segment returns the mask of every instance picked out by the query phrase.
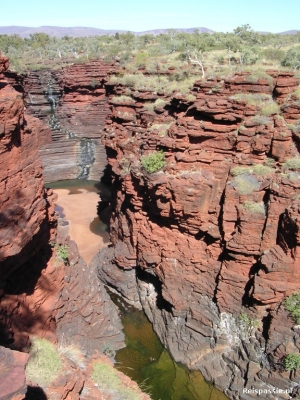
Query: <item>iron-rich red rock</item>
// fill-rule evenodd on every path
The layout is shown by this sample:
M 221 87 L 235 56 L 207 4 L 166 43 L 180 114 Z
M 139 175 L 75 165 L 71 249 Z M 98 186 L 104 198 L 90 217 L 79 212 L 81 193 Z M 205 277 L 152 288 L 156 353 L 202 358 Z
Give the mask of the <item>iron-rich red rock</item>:
M 259 107 L 238 99 L 237 93 L 271 93 L 275 89 L 279 104 L 296 88 L 298 81 L 289 73 L 255 81 L 246 73 L 224 80 L 216 79 L 196 82 L 192 91 L 198 98 L 188 103 L 180 96 L 175 95 L 168 105 L 168 111 L 147 113 L 134 104 L 121 106 L 111 102 L 112 113 L 109 117 L 103 136 L 114 178 L 111 226 L 111 240 L 114 247 L 95 257 L 101 279 L 121 292 L 124 296 L 133 301 L 139 296 L 144 309 L 160 337 L 176 359 L 202 371 L 205 377 L 234 396 L 246 380 L 262 384 L 270 380 L 259 369 L 251 368 L 250 362 L 260 362 L 260 355 L 252 350 L 249 341 L 265 348 L 270 358 L 279 344 L 262 331 L 277 332 L 275 317 L 276 311 L 285 296 L 300 290 L 297 268 L 299 255 L 299 207 L 298 203 L 299 173 L 288 169 L 286 162 L 294 157 L 299 157 L 299 152 L 287 121 L 277 115 L 261 116 Z M 165 153 L 166 166 L 162 170 L 150 175 L 141 165 L 141 157 L 161 149 Z M 245 313 L 253 320 L 258 319 L 258 331 L 251 325 L 246 333 L 239 317 Z M 291 329 L 282 327 L 280 339 L 284 344 L 291 339 Z M 169 127 L 162 135 L 156 125 L 162 124 L 164 116 L 168 118 Z M 276 384 L 286 385 L 286 376 L 278 374 Z M 136 267 L 137 284 L 131 280 Z M 128 118 L 122 118 L 120 111 L 128 113 Z M 233 365 L 238 365 L 240 373 L 236 373 Z M 244 350 L 239 346 L 244 346 L 247 356 L 241 356 Z
M 15 351 L 5 348 L 0 346 L 0 387 L 1 399 L 6 400 L 23 400 L 27 390 L 25 375 L 25 367 L 27 363 L 28 359 L 28 354 Z

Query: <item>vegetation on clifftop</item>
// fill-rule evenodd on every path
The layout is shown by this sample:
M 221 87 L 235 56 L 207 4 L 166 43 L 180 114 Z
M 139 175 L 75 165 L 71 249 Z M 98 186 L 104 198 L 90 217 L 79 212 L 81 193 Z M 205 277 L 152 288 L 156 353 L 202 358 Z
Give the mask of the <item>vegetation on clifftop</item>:
M 29 69 L 49 68 L 51 64 L 57 68 L 72 63 L 82 63 L 94 59 L 101 59 L 107 62 L 117 61 L 129 74 L 142 73 L 148 75 L 159 75 L 162 82 L 163 75 L 177 82 L 187 82 L 189 78 L 195 76 L 202 77 L 202 64 L 207 76 L 218 74 L 222 75 L 247 69 L 253 69 L 254 81 L 259 75 L 266 78 L 265 70 L 271 68 L 299 69 L 300 61 L 300 34 L 263 34 L 253 31 L 249 25 L 241 25 L 229 33 L 215 32 L 211 34 L 207 33 L 200 33 L 196 30 L 192 33 L 179 32 L 173 29 L 159 35 L 147 34 L 136 36 L 130 32 L 120 34 L 89 37 L 75 37 L 65 36 L 61 38 L 50 36 L 44 33 L 35 33 L 24 39 L 17 35 L 0 35 L 0 52 L 10 58 L 11 68 L 19 72 Z

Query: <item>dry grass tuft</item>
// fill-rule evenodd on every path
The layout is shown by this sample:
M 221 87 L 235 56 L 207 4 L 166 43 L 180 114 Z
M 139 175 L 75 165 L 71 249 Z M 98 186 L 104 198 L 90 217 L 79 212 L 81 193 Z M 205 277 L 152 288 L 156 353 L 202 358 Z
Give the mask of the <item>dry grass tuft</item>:
M 30 352 L 30 357 L 28 363 L 26 367 L 26 375 L 27 379 L 40 386 L 44 387 L 48 385 L 55 380 L 62 368 L 62 363 L 61 358 L 57 350 L 53 344 L 45 339 L 37 338 L 33 340 Z

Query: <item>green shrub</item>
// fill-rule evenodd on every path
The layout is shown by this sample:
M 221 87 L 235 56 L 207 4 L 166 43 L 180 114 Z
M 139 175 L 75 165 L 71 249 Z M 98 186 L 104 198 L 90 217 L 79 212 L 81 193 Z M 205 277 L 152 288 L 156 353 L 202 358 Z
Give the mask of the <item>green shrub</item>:
M 294 157 L 294 158 L 287 160 L 283 165 L 284 168 L 291 169 L 299 169 L 300 167 L 300 157 Z
M 77 346 L 73 344 L 67 345 L 62 342 L 60 342 L 56 347 L 58 354 L 65 357 L 67 359 L 79 366 L 79 368 L 84 369 L 86 368 L 86 364 L 85 362 L 86 360 L 83 353 L 82 352 Z
M 30 355 L 29 360 L 26 367 L 26 375 L 27 379 L 40 386 L 46 386 L 55 380 L 59 373 L 62 367 L 62 363 L 59 354 L 54 345 L 45 339 L 38 338 L 33 341 L 30 351 Z
M 263 202 L 255 203 L 257 202 L 249 201 L 245 201 L 245 202 L 243 205 L 244 209 L 248 210 L 250 212 L 255 214 L 258 213 L 265 214 L 265 207 Z
M 298 99 L 296 100 L 300 100 L 300 88 L 296 89 L 292 94 L 293 95 Z
M 300 293 L 294 293 L 286 298 L 284 302 L 284 305 L 285 307 L 290 313 L 298 325 L 299 323 L 300 325 Z
M 109 84 L 113 85 L 118 84 L 120 79 L 119 78 L 118 76 L 111 76 L 109 80 Z
M 298 126 L 294 124 L 289 124 L 287 125 L 290 130 L 294 133 L 300 132 L 299 131 L 299 126 Z
M 250 317 L 249 317 L 247 313 L 243 312 L 239 314 L 238 319 L 241 322 L 247 326 L 250 326 L 252 321 Z
M 142 156 L 141 159 L 141 163 L 148 173 L 153 173 L 158 171 L 162 169 L 166 166 L 165 156 L 163 151 L 161 150 L 156 152 L 152 153 L 147 156 Z
M 286 355 L 284 359 L 284 367 L 286 371 L 299 370 L 300 368 L 300 356 L 299 354 L 291 353 L 287 355 Z
M 68 261 L 69 255 L 69 249 L 67 245 L 55 245 L 55 248 L 57 257 L 65 263 Z
M 283 59 L 281 64 L 284 66 L 292 67 L 295 70 L 299 68 L 300 62 L 300 46 L 295 47 L 291 48 L 287 51 L 287 52 L 284 59 Z
M 254 320 L 251 318 L 249 316 L 246 312 L 241 312 L 238 317 L 237 320 L 238 324 L 244 333 L 246 333 L 249 337 L 253 332 L 254 330 L 258 328 L 259 324 L 258 320 Z

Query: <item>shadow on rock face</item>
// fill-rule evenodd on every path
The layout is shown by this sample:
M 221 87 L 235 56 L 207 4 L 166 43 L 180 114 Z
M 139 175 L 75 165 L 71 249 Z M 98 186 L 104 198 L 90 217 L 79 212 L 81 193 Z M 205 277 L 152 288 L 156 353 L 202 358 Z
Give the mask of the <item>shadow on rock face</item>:
M 30 334 L 36 334 L 43 329 L 54 334 L 55 328 L 55 324 L 50 315 L 43 309 L 42 303 L 37 305 L 37 298 L 35 293 L 43 293 L 44 299 L 48 299 L 49 295 L 53 292 L 53 283 L 48 275 L 44 273 L 52 253 L 51 245 L 47 244 L 41 248 L 37 248 L 36 254 L 8 276 L 5 282 L 5 286 L 0 297 L 0 345 L 16 350 L 23 351 L 28 351 Z M 35 303 L 34 313 L 33 309 Z
M 38 387 L 36 387 L 28 386 L 25 398 L 23 399 L 26 400 L 47 400 L 47 397 L 44 392 L 42 388 Z

